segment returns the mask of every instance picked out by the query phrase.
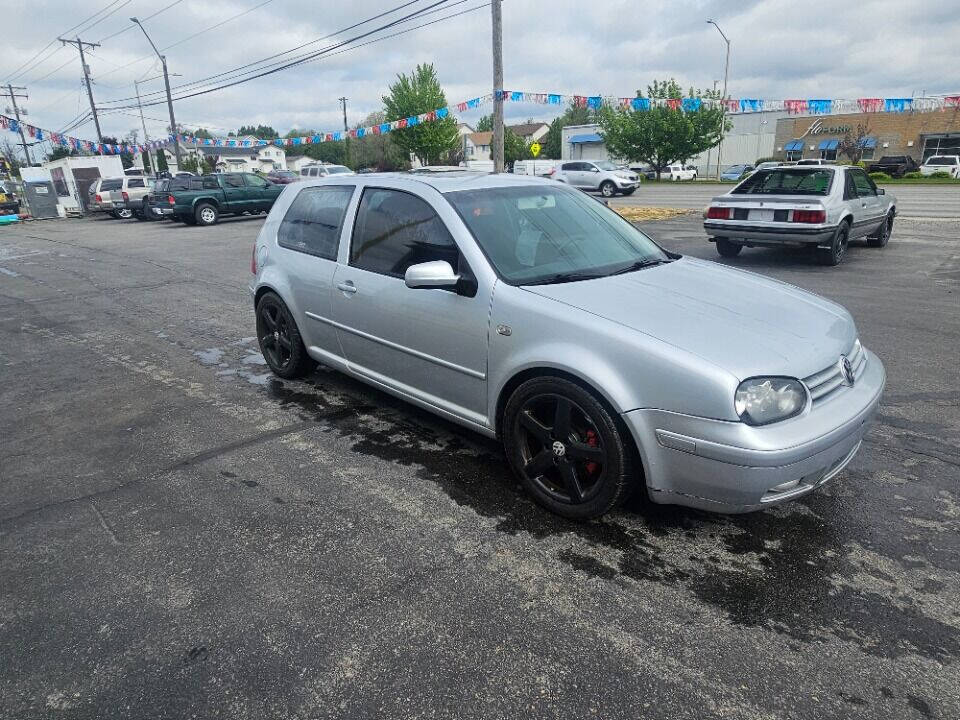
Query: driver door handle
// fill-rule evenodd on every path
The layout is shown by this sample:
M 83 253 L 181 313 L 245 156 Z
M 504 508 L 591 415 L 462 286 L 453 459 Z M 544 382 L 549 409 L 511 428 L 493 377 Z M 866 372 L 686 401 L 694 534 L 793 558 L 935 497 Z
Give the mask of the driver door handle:
M 352 281 L 347 281 L 342 283 L 338 283 L 337 288 L 342 291 L 348 293 L 352 294 L 357 292 L 357 288 Z

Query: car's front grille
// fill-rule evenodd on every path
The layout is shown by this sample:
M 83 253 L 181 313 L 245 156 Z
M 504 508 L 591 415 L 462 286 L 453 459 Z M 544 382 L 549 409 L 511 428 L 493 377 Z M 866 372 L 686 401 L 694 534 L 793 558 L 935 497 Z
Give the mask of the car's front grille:
M 843 356 L 834 363 L 826 368 L 802 380 L 808 389 L 811 399 L 815 403 L 826 399 L 839 389 L 847 385 L 843 370 Z M 846 356 L 852 366 L 854 379 L 859 378 L 865 369 L 866 357 L 858 338 Z

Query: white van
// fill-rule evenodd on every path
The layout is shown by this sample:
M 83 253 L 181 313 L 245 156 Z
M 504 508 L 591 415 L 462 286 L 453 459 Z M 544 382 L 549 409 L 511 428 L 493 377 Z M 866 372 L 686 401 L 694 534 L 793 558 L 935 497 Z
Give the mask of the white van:
M 514 163 L 512 172 L 515 174 L 541 176 L 549 176 L 562 161 L 558 160 L 544 159 L 533 159 L 529 160 L 519 160 Z

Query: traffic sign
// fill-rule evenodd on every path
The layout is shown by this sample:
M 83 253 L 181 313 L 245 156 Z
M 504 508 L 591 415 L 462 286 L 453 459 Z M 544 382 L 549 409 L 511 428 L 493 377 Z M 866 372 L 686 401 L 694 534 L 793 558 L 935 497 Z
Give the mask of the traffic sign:
M 530 151 L 535 159 L 539 154 L 541 149 L 541 145 L 537 142 L 535 142 L 530 145 Z

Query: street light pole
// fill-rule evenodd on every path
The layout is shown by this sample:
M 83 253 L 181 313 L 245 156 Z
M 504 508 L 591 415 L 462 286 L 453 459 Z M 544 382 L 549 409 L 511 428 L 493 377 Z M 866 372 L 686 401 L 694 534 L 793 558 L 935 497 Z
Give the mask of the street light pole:
M 181 169 L 181 153 L 172 101 L 168 70 L 165 56 L 160 53 L 140 21 L 135 17 L 129 19 L 139 26 L 148 41 L 160 60 L 162 65 L 169 114 L 171 133 L 173 136 L 174 148 L 178 170 Z
M 707 23 L 713 25 L 721 35 L 726 44 L 726 53 L 725 68 L 723 90 L 723 100 L 725 101 L 727 97 L 727 90 L 729 69 L 730 47 L 730 41 L 716 22 L 708 18 Z M 717 173 L 718 179 L 722 170 L 721 160 L 722 156 L 723 127 L 721 127 L 721 138 L 718 147 Z M 722 104 L 722 121 L 725 125 L 725 119 L 726 105 Z
M 494 168 L 494 173 L 504 173 L 504 113 L 502 92 L 503 92 L 502 28 L 502 13 L 501 0 L 491 0 L 492 20 L 493 87 L 494 93 L 491 148 Z

